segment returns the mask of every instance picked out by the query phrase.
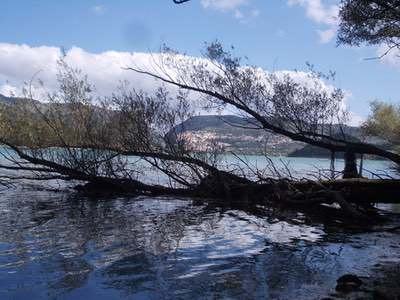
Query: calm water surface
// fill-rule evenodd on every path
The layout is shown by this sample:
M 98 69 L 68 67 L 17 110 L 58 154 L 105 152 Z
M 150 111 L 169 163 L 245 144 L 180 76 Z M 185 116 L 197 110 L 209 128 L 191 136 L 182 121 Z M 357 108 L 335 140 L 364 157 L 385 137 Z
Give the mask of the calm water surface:
M 298 215 L 295 223 L 280 221 L 272 216 L 255 216 L 238 210 L 224 210 L 195 205 L 191 201 L 169 198 L 129 198 L 93 200 L 82 198 L 71 192 L 51 192 L 33 187 L 15 187 L 0 192 L 0 299 L 316 299 L 332 291 L 339 276 L 351 272 L 367 277 L 374 264 L 400 260 L 400 236 L 392 233 L 341 233 L 320 224 L 305 224 L 303 215 Z
M 266 157 L 257 155 L 241 155 L 237 156 L 231 155 L 222 155 L 219 159 L 220 168 L 236 172 L 242 175 L 242 171 L 251 178 L 257 170 L 267 170 L 266 176 L 271 176 L 269 174 L 271 163 L 273 163 L 275 168 L 280 172 L 283 177 L 288 177 L 293 176 L 294 179 L 300 179 L 304 178 L 315 179 L 328 179 L 330 176 L 330 159 L 324 158 L 283 157 L 272 156 L 267 159 Z M 398 173 L 396 173 L 391 162 L 383 160 L 374 160 L 366 159 L 363 161 L 362 176 L 370 178 L 381 178 L 398 177 Z M 147 170 L 147 174 L 153 174 L 147 181 L 149 183 L 164 184 L 168 181 L 166 176 L 155 170 Z M 335 170 L 339 179 L 344 168 L 344 159 L 335 159 Z M 360 161 L 358 159 L 357 163 L 359 168 Z

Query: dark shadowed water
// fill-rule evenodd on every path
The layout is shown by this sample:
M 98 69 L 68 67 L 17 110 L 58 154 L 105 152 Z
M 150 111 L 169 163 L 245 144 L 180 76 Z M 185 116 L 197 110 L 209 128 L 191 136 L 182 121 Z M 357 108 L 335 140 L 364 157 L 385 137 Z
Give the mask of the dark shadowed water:
M 1 192 L 0 209 L 0 299 L 200 299 L 316 299 L 332 291 L 339 276 L 350 272 L 367 277 L 373 264 L 400 260 L 400 236 L 393 233 L 339 233 L 317 225 L 304 225 L 300 214 L 296 225 L 264 217 L 256 217 L 240 211 L 232 210 L 225 211 L 194 205 L 189 201 L 160 198 L 121 199 L 92 201 L 67 192 L 56 193 L 31 189 L 12 188 Z

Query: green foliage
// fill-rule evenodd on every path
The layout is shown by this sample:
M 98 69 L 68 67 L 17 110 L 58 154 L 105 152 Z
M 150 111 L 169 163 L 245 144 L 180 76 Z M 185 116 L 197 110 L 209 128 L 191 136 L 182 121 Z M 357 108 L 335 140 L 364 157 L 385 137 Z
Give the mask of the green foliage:
M 400 34 L 400 4 L 398 0 L 383 1 L 365 0 L 342 0 L 340 14 L 340 23 L 338 35 L 338 40 L 339 44 L 346 44 L 358 46 L 363 43 L 372 45 L 381 44 L 385 44 L 391 47 L 398 47 Z
M 400 105 L 389 104 L 383 102 L 375 101 L 371 103 L 372 113 L 364 124 L 364 128 L 368 134 L 371 134 L 383 137 L 392 143 L 400 146 Z

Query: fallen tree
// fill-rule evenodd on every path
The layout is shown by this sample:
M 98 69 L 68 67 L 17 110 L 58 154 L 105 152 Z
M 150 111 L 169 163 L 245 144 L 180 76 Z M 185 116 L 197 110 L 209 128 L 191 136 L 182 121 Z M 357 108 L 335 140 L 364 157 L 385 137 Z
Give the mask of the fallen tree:
M 173 97 L 163 87 L 151 95 L 122 86 L 119 92 L 106 99 L 96 99 L 93 94 L 93 89 L 79 70 L 73 69 L 61 62 L 60 76 L 60 92 L 50 95 L 45 104 L 40 104 L 28 98 L 14 105 L 5 105 L 1 107 L 0 142 L 7 147 L 2 150 L 5 161 L 1 168 L 15 173 L 1 176 L 3 180 L 48 180 L 53 179 L 76 182 L 76 189 L 80 192 L 93 195 L 105 194 L 137 196 L 142 195 L 172 195 L 201 199 L 232 207 L 280 206 L 305 211 L 316 211 L 329 210 L 331 217 L 355 221 L 370 221 L 378 216 L 371 204 L 379 202 L 396 203 L 400 198 L 400 181 L 359 179 L 323 180 L 296 179 L 279 175 L 277 169 L 273 172 L 255 172 L 250 176 L 245 170 L 223 165 L 218 158 L 218 146 L 211 147 L 207 153 L 197 153 L 191 150 L 189 137 L 180 135 L 176 127 L 193 114 L 189 104 L 188 93 L 180 90 Z M 319 85 L 304 88 L 287 76 L 281 78 L 271 77 L 269 86 L 263 86 L 259 74 L 248 68 L 241 69 L 237 63 L 225 53 L 221 52 L 227 65 L 221 68 L 217 78 L 203 77 L 191 78 L 200 84 L 205 80 L 218 85 L 210 91 L 174 80 L 172 76 L 166 78 L 148 72 L 137 70 L 187 90 L 195 91 L 217 100 L 233 106 L 255 118 L 259 123 L 250 125 L 260 130 L 271 130 L 316 145 L 328 145 L 334 151 L 376 149 L 371 145 L 333 138 L 328 134 L 334 121 L 341 117 L 340 104 L 340 91 L 323 91 Z M 257 112 L 256 108 L 275 113 L 267 115 Z M 370 150 L 388 158 L 388 153 Z M 163 173 L 162 180 L 153 180 Z M 276 93 L 268 93 L 271 87 Z M 195 64 L 197 71 L 202 70 Z M 304 107 L 307 102 L 311 107 Z M 397 156 L 393 153 L 394 162 Z
M 196 160 L 184 162 L 198 166 L 203 165 L 209 173 L 203 177 L 199 184 L 194 184 L 189 187 L 177 187 L 152 184 L 147 184 L 137 179 L 97 175 L 90 174 L 47 160 L 38 159 L 11 145 L 7 145 L 17 153 L 19 158 L 37 167 L 20 165 L 15 167 L 0 166 L 1 168 L 27 171 L 36 175 L 36 177 L 15 177 L 14 179 L 24 179 L 45 180 L 56 179 L 70 181 L 84 182 L 83 185 L 76 184 L 76 190 L 90 196 L 121 196 L 138 196 L 142 195 L 151 196 L 177 196 L 202 199 L 223 206 L 234 208 L 246 208 L 258 205 L 269 206 L 276 206 L 295 209 L 306 212 L 327 210 L 326 205 L 339 205 L 334 209 L 329 209 L 331 218 L 355 222 L 367 222 L 376 221 L 378 217 L 377 211 L 370 205 L 374 203 L 399 203 L 400 195 L 400 180 L 391 179 L 383 180 L 360 179 L 326 180 L 317 181 L 305 180 L 298 181 L 271 179 L 257 183 L 248 179 L 210 166 L 205 167 L 203 162 L 198 164 Z M 147 157 L 156 158 L 157 155 L 146 154 Z M 175 157 L 170 158 L 175 161 L 179 159 Z M 165 155 L 163 159 L 169 160 Z

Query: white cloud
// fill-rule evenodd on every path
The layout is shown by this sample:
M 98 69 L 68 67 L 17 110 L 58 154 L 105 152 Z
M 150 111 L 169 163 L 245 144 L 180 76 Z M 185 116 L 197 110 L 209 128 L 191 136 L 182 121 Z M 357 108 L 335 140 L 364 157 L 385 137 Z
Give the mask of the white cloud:
M 21 95 L 21 91 L 18 90 L 18 88 L 7 83 L 6 83 L 0 86 L 0 94 L 10 97 L 16 96 L 20 96 Z
M 260 10 L 256 9 L 252 9 L 250 12 L 250 15 L 253 17 L 258 17 L 260 14 L 261 13 Z
M 93 6 L 92 9 L 93 12 L 98 15 L 103 15 L 105 12 L 105 6 L 101 5 L 95 5 L 97 6 Z
M 234 15 L 235 18 L 238 19 L 243 19 L 244 17 L 241 11 L 239 10 L 235 10 Z
M 327 43 L 331 41 L 335 35 L 337 30 L 335 29 L 337 28 L 329 28 L 331 29 L 323 30 L 317 30 L 318 34 L 320 38 L 320 42 L 323 43 Z
M 205 9 L 209 9 L 216 10 L 222 12 L 228 12 L 232 13 L 233 17 L 238 20 L 242 23 L 246 23 L 249 19 L 258 17 L 261 11 L 255 8 L 249 7 L 250 1 L 248 0 L 201 0 L 201 4 Z M 248 8 L 243 8 L 246 7 Z
M 148 92 L 152 92 L 162 84 L 147 76 L 141 75 L 132 71 L 123 70 L 124 67 L 131 66 L 146 70 L 152 71 L 152 67 L 157 59 L 158 54 L 121 52 L 115 51 L 107 51 L 99 53 L 92 53 L 77 47 L 67 50 L 65 60 L 69 65 L 79 68 L 87 75 L 90 82 L 95 85 L 97 93 L 101 96 L 109 95 L 116 90 L 122 80 L 130 82 L 132 86 Z M 26 81 L 28 81 L 35 75 L 43 81 L 45 88 L 49 91 L 55 91 L 58 87 L 56 78 L 57 70 L 57 61 L 61 56 L 62 51 L 56 47 L 40 46 L 42 47 L 33 47 L 26 45 L 18 45 L 14 44 L 0 43 L 0 93 L 7 95 L 20 95 Z M 276 74 L 289 74 L 296 80 L 305 84 L 310 84 L 309 77 L 306 72 L 281 71 L 277 71 Z M 331 91 L 334 87 L 321 81 L 321 88 Z M 34 95 L 41 95 L 42 91 L 37 85 L 34 89 Z M 268 72 L 260 68 L 259 71 L 263 73 Z M 172 87 L 166 86 L 173 91 Z
M 287 34 L 285 30 L 281 29 L 279 29 L 279 31 L 278 29 L 276 33 L 275 33 L 277 37 L 282 38 L 286 37 Z
M 130 71 L 123 70 L 123 67 L 131 66 L 135 65 L 141 67 L 150 65 L 153 59 L 152 55 L 147 53 L 132 53 L 126 52 L 108 51 L 100 53 L 91 53 L 77 47 L 74 47 L 67 51 L 65 59 L 67 63 L 74 67 L 78 68 L 88 75 L 89 80 L 96 86 L 97 92 L 101 95 L 107 95 L 113 92 L 120 83 L 126 80 L 146 91 L 151 91 L 160 84 L 154 80 Z M 31 47 L 27 45 L 18 45 L 14 44 L 0 43 L 0 90 L 8 93 L 12 90 L 18 95 L 26 82 L 31 80 L 35 75 L 35 78 L 42 80 L 46 88 L 51 91 L 57 89 L 57 82 L 56 78 L 57 70 L 57 63 L 62 53 L 60 49 L 56 47 L 40 46 L 42 47 Z
M 9 95 L 11 91 L 16 95 L 21 95 L 24 83 L 29 81 L 39 72 L 42 80 L 51 83 L 51 88 L 54 88 L 56 69 L 56 63 L 55 63 L 61 54 L 61 50 L 59 48 L 43 46 L 39 47 L 32 47 L 25 45 L 20 45 L 0 43 L 0 90 Z
M 306 15 L 312 20 L 317 23 L 329 25 L 338 25 L 338 20 L 339 6 L 334 4 L 329 6 L 323 4 L 321 0 L 288 0 L 289 5 L 300 5 L 306 9 Z
M 249 11 L 248 10 L 246 11 L 236 9 L 234 12 L 234 17 L 240 21 L 240 23 L 244 24 L 248 22 L 251 19 L 256 18 L 260 15 L 260 11 L 256 9 L 253 9 Z
M 355 113 L 350 111 L 349 113 L 347 125 L 354 126 L 361 126 L 366 120 L 366 118 L 359 115 Z
M 209 8 L 222 11 L 236 10 L 237 9 L 241 6 L 246 5 L 248 4 L 248 0 L 201 0 L 201 3 L 204 8 Z
M 328 26 L 330 28 L 323 30 L 318 30 L 317 32 L 319 35 L 321 43 L 327 43 L 332 40 L 335 35 L 337 28 L 338 24 L 339 4 L 335 4 L 327 5 L 322 2 L 322 0 L 288 0 L 288 4 L 291 6 L 298 5 L 305 8 L 307 17 L 317 24 Z

